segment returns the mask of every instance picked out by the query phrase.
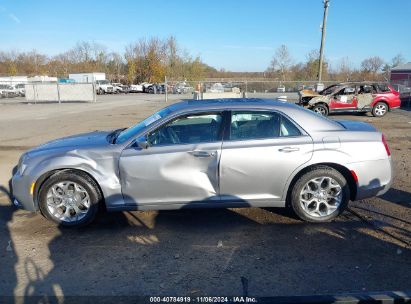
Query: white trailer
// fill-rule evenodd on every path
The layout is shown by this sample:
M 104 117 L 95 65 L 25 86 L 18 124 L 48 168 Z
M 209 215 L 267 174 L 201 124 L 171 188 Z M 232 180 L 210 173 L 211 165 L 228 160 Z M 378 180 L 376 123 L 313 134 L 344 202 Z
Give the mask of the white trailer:
M 5 84 L 15 86 L 13 85 L 22 84 L 26 84 L 28 81 L 28 77 L 26 76 L 10 76 L 8 77 L 0 77 L 0 84 Z
M 77 83 L 95 83 L 96 81 L 105 80 L 106 80 L 106 76 L 105 73 L 93 72 L 91 73 L 81 73 L 69 74 L 69 79 L 71 79 L 75 81 Z
M 110 94 L 114 93 L 114 88 L 106 78 L 106 77 L 105 73 L 100 73 L 94 72 L 92 73 L 83 73 L 69 74 L 69 79 L 73 80 L 77 83 L 93 83 L 95 86 L 95 90 L 97 94 Z

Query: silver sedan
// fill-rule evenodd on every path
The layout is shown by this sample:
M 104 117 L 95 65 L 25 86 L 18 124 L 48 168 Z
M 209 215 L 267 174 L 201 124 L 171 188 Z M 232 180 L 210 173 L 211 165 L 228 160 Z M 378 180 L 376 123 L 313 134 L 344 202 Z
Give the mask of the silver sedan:
M 109 211 L 134 210 L 148 210 L 215 207 L 283 207 L 290 206 L 301 219 L 313 222 L 329 221 L 343 211 L 349 200 L 356 200 L 383 194 L 389 189 L 392 181 L 392 168 L 390 152 L 383 135 L 367 123 L 344 121 L 333 121 L 297 106 L 284 102 L 256 99 L 224 99 L 226 100 L 185 101 L 170 105 L 130 128 L 104 132 L 100 131 L 68 137 L 50 142 L 30 150 L 21 156 L 17 171 L 12 180 L 14 203 L 31 211 L 40 211 L 47 218 L 62 225 L 71 226 L 83 225 L 91 222 L 102 205 Z

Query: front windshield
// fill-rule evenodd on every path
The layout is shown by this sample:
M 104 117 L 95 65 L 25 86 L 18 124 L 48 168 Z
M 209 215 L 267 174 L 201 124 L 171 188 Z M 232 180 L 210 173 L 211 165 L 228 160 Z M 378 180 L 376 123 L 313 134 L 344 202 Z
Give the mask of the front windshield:
M 332 85 L 326 88 L 322 91 L 321 90 L 320 95 L 328 95 L 332 93 L 342 87 L 343 86 L 336 84 L 338 85 Z
M 121 144 L 129 140 L 134 137 L 144 129 L 153 123 L 164 117 L 168 115 L 171 111 L 169 108 L 165 108 L 161 110 L 148 117 L 139 123 L 121 132 L 117 137 L 115 141 L 115 143 Z

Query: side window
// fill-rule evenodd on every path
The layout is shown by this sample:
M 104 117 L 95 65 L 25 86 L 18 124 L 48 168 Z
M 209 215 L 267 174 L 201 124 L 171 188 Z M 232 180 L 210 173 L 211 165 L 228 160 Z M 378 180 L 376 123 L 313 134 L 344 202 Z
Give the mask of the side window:
M 290 120 L 283 116 L 281 116 L 280 137 L 281 136 L 298 136 L 302 135 L 300 131 L 295 125 L 295 124 L 290 121 Z
M 186 144 L 201 143 L 214 142 L 219 140 L 220 131 L 222 123 L 222 113 L 210 113 L 208 114 L 191 115 L 178 118 L 167 124 L 162 126 L 158 129 L 148 135 L 147 140 L 150 146 L 170 145 L 179 144 Z
M 248 111 L 250 112 L 232 112 L 230 132 L 230 140 L 241 140 L 254 139 L 273 138 L 287 136 L 297 136 L 301 135 L 299 129 L 291 122 L 289 120 L 278 113 L 270 112 Z
M 377 86 L 377 91 L 379 92 L 383 92 L 383 93 L 387 92 L 391 92 L 391 90 L 389 86 L 387 85 L 389 84 L 379 84 L 375 85 Z

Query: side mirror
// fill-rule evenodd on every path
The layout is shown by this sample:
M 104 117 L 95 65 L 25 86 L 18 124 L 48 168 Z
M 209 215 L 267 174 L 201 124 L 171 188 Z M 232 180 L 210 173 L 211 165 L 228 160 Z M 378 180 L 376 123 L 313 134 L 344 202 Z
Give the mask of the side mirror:
M 136 139 L 135 144 L 138 148 L 143 149 L 147 149 L 149 146 L 149 142 L 148 144 L 147 138 L 146 136 L 142 136 Z

